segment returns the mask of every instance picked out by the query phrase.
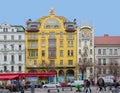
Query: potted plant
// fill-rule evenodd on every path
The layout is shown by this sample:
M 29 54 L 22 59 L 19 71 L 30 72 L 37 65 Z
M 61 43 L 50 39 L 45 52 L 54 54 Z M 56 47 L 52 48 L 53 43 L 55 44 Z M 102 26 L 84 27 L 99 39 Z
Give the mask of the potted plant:
M 79 84 L 75 85 L 76 89 L 77 88 L 76 92 L 82 92 L 81 88 L 83 87 Z

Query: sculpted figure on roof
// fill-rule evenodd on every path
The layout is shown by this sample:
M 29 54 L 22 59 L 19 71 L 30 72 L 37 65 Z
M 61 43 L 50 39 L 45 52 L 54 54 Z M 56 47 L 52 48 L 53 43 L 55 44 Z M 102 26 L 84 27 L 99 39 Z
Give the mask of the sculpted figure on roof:
M 50 10 L 50 14 L 54 14 L 54 8 L 51 8 Z

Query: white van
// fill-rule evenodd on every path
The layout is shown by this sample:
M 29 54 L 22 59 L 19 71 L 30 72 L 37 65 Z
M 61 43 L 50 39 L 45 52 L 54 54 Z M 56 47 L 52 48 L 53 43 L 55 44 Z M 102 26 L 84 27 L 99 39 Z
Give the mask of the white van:
M 68 83 L 68 86 L 74 86 L 78 84 L 80 85 L 84 85 L 84 81 L 82 80 L 76 80 L 71 83 Z

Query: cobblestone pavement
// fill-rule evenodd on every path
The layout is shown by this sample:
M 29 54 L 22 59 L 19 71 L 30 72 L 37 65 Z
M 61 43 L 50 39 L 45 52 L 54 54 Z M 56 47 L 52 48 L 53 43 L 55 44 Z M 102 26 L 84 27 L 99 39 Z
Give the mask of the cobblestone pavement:
M 84 92 L 76 92 L 76 88 L 74 86 L 72 90 L 72 91 L 69 89 L 65 89 L 63 92 L 61 87 L 60 89 L 59 87 L 59 92 L 58 92 L 55 90 L 51 90 L 51 92 L 49 93 L 86 93 Z M 91 87 L 92 91 L 91 93 L 111 93 L 113 92 L 109 91 L 108 87 L 105 92 L 104 90 L 100 92 L 99 92 L 96 87 L 92 87 L 94 86 Z M 35 89 L 34 93 L 48 93 L 48 89 L 50 88 L 35 88 Z M 23 92 L 25 93 L 32 93 L 31 90 L 32 89 L 28 89 Z M 15 93 L 22 93 L 20 92 L 12 92 Z M 89 91 L 88 93 L 90 93 Z M 82 88 L 82 90 L 83 90 L 83 89 Z

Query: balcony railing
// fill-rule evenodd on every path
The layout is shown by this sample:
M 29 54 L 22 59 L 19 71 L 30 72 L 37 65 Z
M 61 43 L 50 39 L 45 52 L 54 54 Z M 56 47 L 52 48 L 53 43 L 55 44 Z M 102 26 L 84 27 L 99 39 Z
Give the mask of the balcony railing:
M 28 37 L 28 40 L 38 40 L 38 37 Z
M 38 46 L 28 46 L 28 49 L 38 49 Z
M 28 56 L 28 58 L 38 58 L 38 56 Z

